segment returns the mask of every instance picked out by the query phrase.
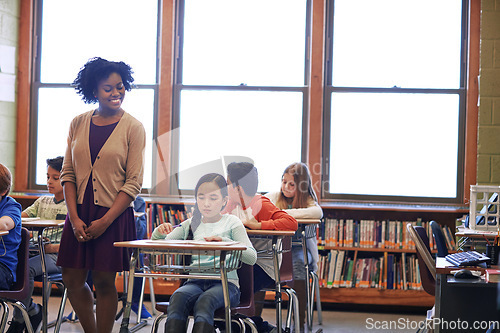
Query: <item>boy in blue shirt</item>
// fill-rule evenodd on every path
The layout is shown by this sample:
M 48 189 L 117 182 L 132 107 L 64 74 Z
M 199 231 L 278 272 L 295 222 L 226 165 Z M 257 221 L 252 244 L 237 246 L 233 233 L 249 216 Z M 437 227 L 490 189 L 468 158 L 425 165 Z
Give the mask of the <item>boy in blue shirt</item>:
M 67 213 L 67 209 L 64 198 L 63 189 L 60 182 L 60 174 L 64 157 L 60 156 L 55 158 L 47 159 L 47 188 L 51 196 L 41 196 L 30 206 L 22 212 L 21 217 L 39 218 L 45 220 L 65 219 Z M 31 297 L 34 289 L 34 282 L 35 278 L 43 274 L 40 255 L 35 255 L 29 259 L 29 282 L 30 294 L 21 302 L 24 304 L 29 315 L 31 324 L 35 332 L 42 322 L 42 316 L 41 305 L 34 303 Z M 61 268 L 56 265 L 59 247 L 58 244 L 47 243 L 45 246 L 45 261 L 48 274 L 54 274 L 61 273 Z M 21 333 L 26 329 L 23 317 L 21 311 L 15 307 L 13 317 L 9 327 L 6 333 Z M 49 241 L 55 241 L 61 238 L 62 228 L 50 237 Z
M 16 279 L 16 272 L 18 260 L 17 252 L 21 241 L 21 205 L 12 198 L 8 196 L 12 182 L 12 177 L 9 169 L 0 163 L 0 231 L 9 231 L 7 235 L 1 236 L 1 240 L 4 246 L 3 252 L 0 249 L 0 290 L 9 290 Z

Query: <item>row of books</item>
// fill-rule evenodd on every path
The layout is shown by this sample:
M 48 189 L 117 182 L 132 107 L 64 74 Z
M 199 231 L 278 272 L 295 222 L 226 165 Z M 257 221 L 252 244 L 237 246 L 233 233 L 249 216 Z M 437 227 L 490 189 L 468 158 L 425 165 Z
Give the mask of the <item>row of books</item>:
M 412 290 L 422 290 L 419 267 L 416 255 L 403 253 L 399 254 L 390 254 L 386 252 L 381 257 L 357 258 L 353 251 L 335 250 L 331 250 L 325 255 L 321 255 L 318 267 L 318 275 L 320 287 L 333 288 L 366 288 L 389 289 Z
M 318 228 L 318 246 L 374 248 L 399 249 L 415 249 L 415 245 L 407 232 L 407 224 L 420 225 L 426 229 L 431 249 L 437 249 L 429 222 L 424 222 L 420 220 L 414 221 L 384 221 L 343 219 L 325 218 Z M 447 225 L 442 227 L 449 251 L 456 250 L 456 244 L 454 234 Z
M 170 223 L 173 225 L 177 225 L 184 221 L 192 216 L 192 212 L 190 210 L 186 211 L 183 205 L 176 207 L 170 205 L 166 205 L 162 204 L 152 203 L 146 209 L 146 214 L 148 215 L 148 219 L 147 232 L 148 238 L 150 238 L 153 230 L 158 226 L 163 223 Z

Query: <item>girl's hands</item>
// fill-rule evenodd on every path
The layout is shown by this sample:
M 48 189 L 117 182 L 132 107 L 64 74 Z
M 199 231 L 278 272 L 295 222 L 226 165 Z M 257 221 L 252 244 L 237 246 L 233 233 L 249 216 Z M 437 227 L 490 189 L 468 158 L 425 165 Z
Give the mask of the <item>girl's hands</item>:
M 219 236 L 211 236 L 207 237 L 204 237 L 205 241 L 212 242 L 218 242 L 222 241 L 222 238 Z
M 166 235 L 172 232 L 173 228 L 172 224 L 168 223 L 162 223 L 158 228 L 158 230 L 161 234 Z

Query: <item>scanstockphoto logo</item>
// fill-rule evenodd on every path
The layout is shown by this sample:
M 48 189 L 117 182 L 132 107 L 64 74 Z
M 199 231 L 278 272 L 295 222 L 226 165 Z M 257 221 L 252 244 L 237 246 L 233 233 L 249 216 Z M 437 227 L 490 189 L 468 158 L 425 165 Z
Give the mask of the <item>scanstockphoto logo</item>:
M 199 145 L 194 149 L 183 149 L 181 142 L 187 141 L 186 132 L 182 135 L 179 127 L 171 131 L 161 134 L 152 141 L 153 160 L 154 162 L 152 174 L 154 175 L 151 186 L 148 190 L 150 195 L 159 195 L 170 194 L 183 196 L 191 194 L 199 178 L 208 173 L 218 173 L 226 177 L 226 166 L 232 162 L 248 162 L 253 164 L 257 167 L 259 174 L 259 185 L 264 192 L 274 191 L 279 189 L 282 173 L 286 166 L 295 161 L 293 160 L 283 163 L 282 158 L 275 154 L 270 158 L 264 155 L 243 149 L 243 151 L 227 149 L 227 152 L 235 152 L 235 154 L 225 154 L 226 150 L 224 147 L 216 147 L 212 144 L 208 144 L 209 148 L 203 149 L 204 145 Z M 317 163 L 308 164 L 310 173 L 314 175 L 322 175 L 321 161 Z M 317 190 L 324 188 L 324 184 L 319 177 L 313 177 L 313 187 Z M 303 191 L 307 191 L 309 184 L 305 182 L 298 182 L 297 186 Z M 175 152 L 173 147 L 178 147 L 179 152 Z
M 386 332 L 389 331 L 395 331 L 393 332 L 404 330 L 417 330 L 420 328 L 425 327 L 426 323 L 426 320 L 419 321 L 411 320 L 408 318 L 401 317 L 396 320 L 376 320 L 370 317 L 365 320 L 365 328 L 368 330 L 378 330 Z
M 184 167 L 182 165 L 177 169 L 171 169 L 169 165 L 176 165 L 171 160 L 171 147 L 177 145 L 174 143 L 178 142 L 180 133 L 179 128 L 172 130 L 157 137 L 154 141 L 157 159 L 156 168 L 157 166 L 156 179 L 149 190 L 149 194 L 161 194 L 170 193 L 171 189 L 176 189 L 179 195 L 190 195 L 195 187 L 199 179 L 204 175 L 210 173 L 217 173 L 222 175 L 227 178 L 226 171 L 228 165 L 233 162 L 247 162 L 255 164 L 252 158 L 244 156 L 221 156 L 217 159 L 206 158 L 198 156 L 195 157 L 198 162 L 192 166 Z M 204 154 L 199 152 L 198 155 Z
M 396 332 L 404 330 L 423 330 L 421 329 L 431 330 L 436 329 L 456 331 L 479 330 L 483 330 L 485 331 L 491 328 L 496 329 L 500 328 L 500 321 L 473 321 L 473 322 L 462 320 L 459 318 L 455 320 L 444 320 L 440 318 L 434 318 L 426 320 L 417 321 L 402 317 L 395 320 L 376 320 L 373 318 L 367 318 L 365 322 L 365 326 L 367 330 L 377 330 L 385 332 Z

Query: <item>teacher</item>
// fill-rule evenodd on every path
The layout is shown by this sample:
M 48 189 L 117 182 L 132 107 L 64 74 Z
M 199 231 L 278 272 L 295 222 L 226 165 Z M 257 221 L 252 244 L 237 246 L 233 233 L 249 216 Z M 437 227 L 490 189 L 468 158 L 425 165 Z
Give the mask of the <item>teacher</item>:
M 141 189 L 144 169 L 145 131 L 141 123 L 121 108 L 126 91 L 130 91 L 133 80 L 131 67 L 123 62 L 114 62 L 99 58 L 93 58 L 83 66 L 73 84 L 85 103 L 99 103 L 97 108 L 76 117 L 71 122 L 61 176 L 68 213 L 63 232 L 57 264 L 62 267 L 63 280 L 68 290 L 68 296 L 85 332 L 112 332 L 118 301 L 118 297 L 115 285 L 116 272 L 129 270 L 129 251 L 112 246 L 114 242 L 137 239 L 133 211 L 133 202 Z M 92 291 L 86 283 L 88 272 L 91 271 L 96 295 L 96 317 L 93 310 L 94 299 Z

